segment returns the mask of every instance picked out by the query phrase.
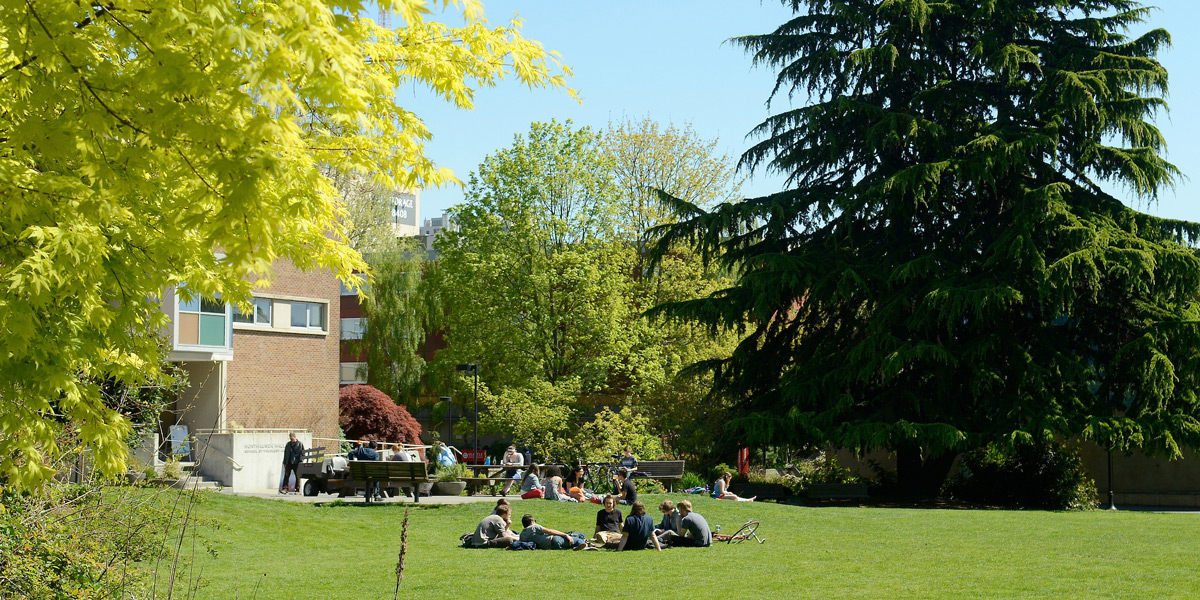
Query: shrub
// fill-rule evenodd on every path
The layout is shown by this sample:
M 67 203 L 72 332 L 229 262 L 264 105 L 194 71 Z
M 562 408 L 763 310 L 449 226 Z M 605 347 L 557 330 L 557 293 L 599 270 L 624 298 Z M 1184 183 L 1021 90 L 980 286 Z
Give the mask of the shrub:
M 706 481 L 703 476 L 693 472 L 685 472 L 684 476 L 681 478 L 679 486 L 683 489 L 688 489 L 696 487 L 700 487 L 708 485 L 711 481 Z
M 726 471 L 733 474 L 732 482 L 747 482 L 748 478 L 742 475 L 733 467 L 725 463 L 720 463 L 711 469 L 709 480 L 705 483 L 711 484 L 717 479 L 721 477 Z
M 1006 507 L 1060 510 L 1087 510 L 1095 507 L 1098 499 L 1094 481 L 1086 475 L 1077 449 L 1070 449 L 1057 442 L 1039 444 L 1025 444 L 1009 447 L 994 444 L 964 453 L 960 458 L 959 472 L 953 476 L 947 486 L 948 494 L 957 499 Z
M 666 488 L 659 480 L 638 478 L 639 479 L 633 479 L 636 491 L 640 494 L 661 494 L 666 493 Z
M 397 443 L 415 444 L 419 442 L 421 431 L 420 425 L 404 407 L 398 405 L 384 393 L 370 385 L 348 385 L 339 391 L 339 425 L 347 437 L 354 439 L 366 439 Z
M 471 472 L 469 468 L 464 465 L 456 463 L 456 464 L 445 466 L 441 466 L 437 469 L 435 479 L 439 482 L 453 482 L 460 481 L 464 478 L 470 476 Z

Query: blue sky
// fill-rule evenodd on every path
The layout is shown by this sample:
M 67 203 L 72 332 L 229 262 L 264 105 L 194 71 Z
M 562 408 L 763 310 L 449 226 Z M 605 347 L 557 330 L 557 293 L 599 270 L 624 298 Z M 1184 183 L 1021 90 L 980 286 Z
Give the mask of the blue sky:
M 769 32 L 792 15 L 778 2 L 733 1 L 573 2 L 484 0 L 485 15 L 493 25 L 505 23 L 517 12 L 524 23 L 523 34 L 562 54 L 562 60 L 575 71 L 569 85 L 581 92 L 581 105 L 561 92 L 527 89 L 510 80 L 477 92 L 475 111 L 464 111 L 439 103 L 420 90 L 400 90 L 398 102 L 425 119 L 435 137 L 426 150 L 439 165 L 451 168 L 464 181 L 487 155 L 512 144 L 514 134 L 527 132 L 531 121 L 568 120 L 602 129 L 611 120 L 650 117 L 661 122 L 690 123 L 703 138 L 719 138 L 719 150 L 736 160 L 751 142 L 745 135 L 770 113 L 765 103 L 774 83 L 774 72 L 752 66 L 748 56 L 724 40 L 737 36 Z M 1163 27 L 1172 33 L 1174 46 L 1159 58 L 1171 73 L 1170 112 L 1156 119 L 1169 143 L 1167 158 L 1191 177 L 1161 195 L 1157 203 L 1147 203 L 1118 188 L 1112 191 L 1136 209 L 1167 217 L 1200 221 L 1200 35 L 1200 3 L 1195 0 L 1160 0 L 1147 28 Z M 461 187 L 423 190 L 420 219 L 437 216 L 463 198 Z M 779 191 L 782 179 L 757 172 L 741 188 L 748 197 Z M 771 106 L 773 113 L 788 108 L 787 98 L 779 98 Z

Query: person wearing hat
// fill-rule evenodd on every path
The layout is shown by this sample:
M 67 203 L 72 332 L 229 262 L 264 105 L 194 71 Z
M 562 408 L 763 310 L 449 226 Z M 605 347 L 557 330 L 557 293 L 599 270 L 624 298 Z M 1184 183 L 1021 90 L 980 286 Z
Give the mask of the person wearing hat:
M 515 444 L 509 446 L 502 459 L 502 465 L 511 467 L 504 472 L 507 479 L 501 493 L 503 495 L 507 495 L 513 484 L 519 467 L 524 466 L 524 458 L 521 453 L 517 452 Z

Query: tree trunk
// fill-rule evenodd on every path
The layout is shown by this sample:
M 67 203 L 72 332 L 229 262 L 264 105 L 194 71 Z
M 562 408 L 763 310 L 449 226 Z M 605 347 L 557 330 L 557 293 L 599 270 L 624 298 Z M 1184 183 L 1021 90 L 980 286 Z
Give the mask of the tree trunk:
M 897 450 L 897 477 L 900 494 L 906 498 L 914 500 L 930 499 L 937 497 L 957 453 L 949 452 L 934 456 L 926 456 L 919 447 Z

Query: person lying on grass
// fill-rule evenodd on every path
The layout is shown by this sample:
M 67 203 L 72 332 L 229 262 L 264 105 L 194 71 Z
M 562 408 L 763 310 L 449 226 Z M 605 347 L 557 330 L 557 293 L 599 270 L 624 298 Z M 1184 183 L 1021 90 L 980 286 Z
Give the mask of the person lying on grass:
M 661 551 L 661 545 L 658 539 L 654 534 L 654 526 L 652 518 L 646 512 L 644 504 L 640 501 L 635 501 L 632 505 L 630 515 L 626 517 L 622 536 L 617 548 L 618 551 L 633 550 L 641 550 L 646 548 L 648 542 L 652 543 L 656 550 Z
M 523 529 L 519 537 L 520 542 L 532 542 L 540 550 L 573 549 L 581 549 L 586 546 L 586 539 L 583 534 L 575 532 L 565 533 L 554 529 L 546 528 L 536 523 L 532 514 L 525 514 L 522 518 Z

